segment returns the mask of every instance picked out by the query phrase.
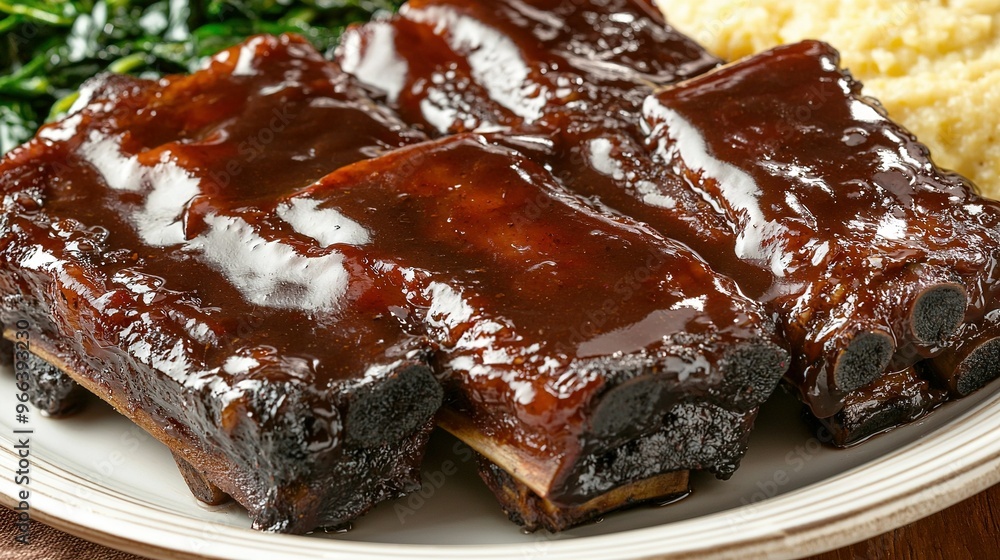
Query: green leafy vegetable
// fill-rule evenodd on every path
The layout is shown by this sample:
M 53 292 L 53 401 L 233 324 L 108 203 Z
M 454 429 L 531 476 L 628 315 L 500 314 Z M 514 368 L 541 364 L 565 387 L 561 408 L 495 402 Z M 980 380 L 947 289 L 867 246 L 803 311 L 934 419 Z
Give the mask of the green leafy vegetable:
M 101 72 L 128 73 L 152 78 L 168 73 L 193 71 L 209 56 L 254 34 L 293 32 L 308 38 L 322 53 L 330 56 L 345 25 L 366 20 L 378 11 L 396 9 L 402 0 L 49 0 L 0 1 L 0 155 L 30 138 L 43 122 L 56 118 L 70 107 L 83 81 Z

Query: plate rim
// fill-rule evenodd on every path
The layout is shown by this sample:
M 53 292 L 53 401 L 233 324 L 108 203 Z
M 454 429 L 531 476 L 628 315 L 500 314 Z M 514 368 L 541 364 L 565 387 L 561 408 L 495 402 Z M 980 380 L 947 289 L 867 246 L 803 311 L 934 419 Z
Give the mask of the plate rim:
M 621 558 L 706 559 L 725 560 L 759 554 L 774 558 L 795 558 L 829 551 L 874 537 L 942 510 L 1000 482 L 1000 395 L 995 385 L 983 390 L 995 392 L 976 406 L 904 446 L 854 468 L 767 500 L 691 519 L 609 534 L 524 544 L 456 545 L 397 544 L 345 541 L 263 533 L 242 528 L 213 524 L 214 537 L 226 537 L 216 550 L 202 553 L 184 545 L 182 537 L 191 537 L 194 527 L 206 524 L 177 512 L 164 512 L 132 504 L 114 490 L 95 483 L 35 455 L 31 467 L 59 477 L 32 477 L 32 516 L 53 527 L 86 540 L 128 552 L 171 560 L 195 560 L 264 557 L 268 559 L 354 557 L 378 559 L 399 556 L 434 558 L 509 558 L 513 555 L 528 556 L 538 547 L 546 558 L 578 558 L 613 552 Z M 92 486 L 87 493 L 100 499 L 88 508 L 61 500 L 58 495 L 64 485 Z M 0 502 L 10 508 L 14 489 L 9 476 L 0 483 Z M 0 462 L 6 468 L 16 458 L 6 444 Z M 816 513 L 817 504 L 807 504 L 805 498 L 819 498 L 827 513 Z M 742 531 L 723 531 L 737 523 L 745 525 Z M 681 538 L 680 547 L 670 550 L 671 539 Z M 705 538 L 705 532 L 721 537 L 721 542 Z M 865 491 L 866 478 L 874 487 Z

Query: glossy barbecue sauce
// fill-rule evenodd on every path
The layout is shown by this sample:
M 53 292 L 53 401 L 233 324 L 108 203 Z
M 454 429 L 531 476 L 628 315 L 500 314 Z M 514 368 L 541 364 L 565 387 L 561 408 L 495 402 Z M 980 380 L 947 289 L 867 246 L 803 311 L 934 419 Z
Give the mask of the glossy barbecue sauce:
M 494 142 L 514 147 L 543 163 L 566 188 L 655 226 L 661 233 L 699 250 L 720 271 L 740 280 L 741 288 L 752 295 L 765 292 L 770 285 L 770 274 L 740 260 L 726 247 L 732 236 L 732 225 L 698 194 L 684 187 L 680 177 L 652 161 L 643 143 L 640 126 L 642 102 L 657 84 L 672 83 L 699 75 L 717 66 L 721 62 L 664 23 L 658 11 L 642 0 L 621 0 L 613 2 L 530 2 L 428 1 L 407 3 L 396 18 L 348 29 L 338 52 L 338 62 L 361 81 L 385 92 L 386 100 L 406 120 L 433 135 L 469 130 L 481 132 Z
M 124 384 L 117 388 L 168 426 L 188 416 L 188 428 L 196 433 L 235 429 L 235 417 L 248 414 L 262 422 L 299 398 L 311 418 L 313 452 L 336 445 L 340 428 L 336 405 L 355 383 L 379 380 L 403 362 L 423 362 L 429 346 L 404 315 L 394 316 L 389 310 L 407 307 L 406 295 L 388 288 L 362 251 L 369 234 L 360 226 L 304 204 L 276 209 L 274 218 L 315 234 L 321 239 L 264 239 L 247 220 L 220 215 L 202 216 L 198 233 L 191 233 L 192 211 L 204 208 L 241 208 L 250 214 L 279 196 L 302 189 L 334 169 L 423 139 L 368 101 L 362 91 L 300 38 L 258 37 L 214 57 L 206 70 L 155 82 L 113 76 L 90 82 L 69 118 L 43 128 L 34 141 L 10 154 L 2 163 L 3 209 L 0 286 L 4 293 L 38 297 L 39 325 L 51 320 L 49 337 L 92 359 L 97 372 L 114 356 L 156 373 L 152 379 L 103 381 Z M 217 418 L 172 406 L 186 391 L 202 394 Z
M 841 406 L 843 395 L 830 375 L 839 353 L 859 332 L 885 333 L 898 350 L 889 367 L 904 368 L 945 348 L 913 344 L 907 313 L 923 286 L 960 280 L 970 297 L 969 320 L 983 314 L 987 288 L 996 266 L 995 211 L 961 179 L 934 168 L 923 148 L 858 93 L 859 86 L 838 69 L 836 53 L 814 42 L 793 46 L 695 78 L 718 64 L 635 2 L 616 2 L 610 11 L 594 2 L 559 2 L 562 11 L 542 12 L 542 2 L 428 1 L 412 3 L 395 19 L 354 29 L 346 36 L 339 55 L 345 69 L 376 88 L 391 82 L 387 97 L 405 119 L 434 135 L 471 128 L 484 132 L 494 142 L 517 147 L 545 164 L 569 190 L 594 198 L 694 248 L 716 270 L 735 279 L 745 293 L 765 303 L 779 323 L 796 360 L 788 377 L 819 416 L 829 416 Z M 710 165 L 722 180 L 705 186 L 701 165 Z M 415 50 L 418 39 L 436 47 L 426 51 Z M 657 87 L 691 79 L 652 96 Z M 376 60 L 393 62 L 378 73 Z M 666 63 L 664 50 L 675 49 Z
M 806 42 L 780 47 L 661 92 L 646 101 L 642 113 L 652 149 L 737 227 L 736 254 L 743 260 L 771 269 L 775 283 L 761 298 L 785 317 L 786 337 L 804 341 L 806 359 L 816 356 L 841 333 L 885 329 L 902 347 L 907 329 L 899 320 L 915 299 L 921 282 L 957 281 L 968 291 L 970 303 L 966 318 L 976 320 L 992 307 L 997 277 L 998 205 L 977 196 L 968 181 L 934 166 L 925 147 L 887 117 L 877 103 L 860 95 L 860 85 L 840 69 L 837 51 L 822 43 Z M 808 364 L 790 376 L 819 417 L 835 411 L 839 397 L 828 392 L 830 369 Z
M 519 153 L 469 136 L 392 151 L 423 139 L 368 103 L 350 81 L 297 39 L 261 37 L 216 56 L 207 71 L 154 83 L 114 77 L 86 92 L 80 109 L 5 161 L 4 259 L 17 274 L 4 275 L 5 291 L 35 294 L 51 276 L 73 304 L 53 303 L 57 334 L 84 333 L 81 352 L 99 360 L 104 352 L 123 352 L 172 380 L 161 387 L 165 396 L 179 386 L 211 391 L 225 403 L 253 399 L 280 383 L 296 384 L 317 412 L 330 407 L 327 394 L 384 376 L 404 360 L 419 361 L 432 351 L 441 376 L 458 394 L 482 431 L 539 456 L 572 463 L 597 397 L 615 383 L 640 375 L 657 375 L 675 396 L 732 402 L 744 388 L 727 386 L 719 362 L 740 343 L 770 348 L 768 325 L 755 304 L 688 250 L 633 221 L 596 210 L 561 190 L 547 171 Z M 157 395 L 132 394 L 138 402 L 157 401 Z M 339 168 L 314 186 L 308 184 Z
M 401 150 L 339 170 L 306 191 L 281 203 L 340 213 L 348 220 L 361 225 L 371 236 L 364 249 L 369 262 L 403 294 L 439 349 L 435 361 L 446 383 L 478 428 L 494 439 L 506 441 L 540 455 L 572 463 L 596 395 L 616 383 L 638 375 L 657 375 L 674 397 L 731 400 L 731 395 L 713 396 L 724 383 L 720 361 L 737 344 L 766 344 L 765 322 L 754 303 L 739 295 L 734 283 L 717 275 L 685 248 L 635 222 L 594 211 L 561 189 L 545 170 L 520 153 L 494 145 L 477 136 L 457 136 Z
M 601 123 L 616 129 L 643 100 L 650 84 L 671 83 L 701 74 L 721 62 L 692 41 L 665 24 L 657 8 L 645 0 L 582 1 L 548 0 L 483 2 L 464 0 L 424 0 L 405 3 L 397 17 L 352 28 L 345 33 L 337 58 L 344 70 L 383 92 L 404 119 L 431 133 L 443 134 L 466 131 L 533 130 L 548 136 L 553 128 L 579 112 L 590 112 L 594 125 Z

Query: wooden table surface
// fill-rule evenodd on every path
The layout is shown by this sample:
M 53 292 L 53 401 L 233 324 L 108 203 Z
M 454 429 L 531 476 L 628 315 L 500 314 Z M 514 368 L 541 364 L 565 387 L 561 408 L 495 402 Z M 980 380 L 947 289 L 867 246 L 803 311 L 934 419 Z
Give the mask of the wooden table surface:
M 987 560 L 1000 559 L 1000 485 L 942 512 L 892 532 L 858 544 L 812 558 L 808 560 Z M 139 556 L 117 555 L 36 523 L 33 529 L 33 543 L 28 549 L 14 550 L 0 546 L 0 560 L 12 559 L 49 560 L 77 560 L 83 553 L 88 560 L 139 560 Z M 0 515 L 9 516 L 11 512 L 0 507 Z
M 1000 559 L 1000 485 L 988 490 L 939 513 L 894 531 L 855 545 L 814 557 L 809 560 L 991 560 Z

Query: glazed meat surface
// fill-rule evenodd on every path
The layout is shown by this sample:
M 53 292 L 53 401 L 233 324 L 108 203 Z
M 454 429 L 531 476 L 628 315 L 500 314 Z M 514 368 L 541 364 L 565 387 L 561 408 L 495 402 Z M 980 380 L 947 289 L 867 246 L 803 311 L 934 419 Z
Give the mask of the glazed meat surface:
M 405 120 L 435 134 L 502 128 L 546 132 L 585 110 L 597 122 L 614 127 L 621 118 L 629 118 L 648 93 L 650 84 L 672 83 L 701 74 L 721 62 L 691 40 L 665 24 L 657 8 L 645 0 L 580 1 L 546 0 L 485 2 L 476 0 L 423 0 L 408 2 L 391 21 L 376 21 L 347 30 L 342 40 L 337 59 L 344 69 L 369 85 L 384 90 L 387 100 Z
M 169 446 L 194 494 L 211 504 L 231 495 L 248 509 L 257 528 L 296 533 L 349 521 L 379 502 L 418 488 L 420 462 L 433 419 L 481 453 L 480 473 L 512 519 L 529 528 L 563 529 L 611 510 L 686 489 L 688 470 L 732 475 L 747 448 L 757 409 L 783 377 L 840 446 L 915 419 L 950 397 L 965 396 L 1000 374 L 1000 329 L 997 320 L 1000 205 L 977 196 L 968 181 L 935 167 L 924 147 L 887 117 L 840 66 L 836 51 L 818 41 L 785 46 L 727 66 L 669 26 L 647 0 L 414 0 L 392 16 L 349 29 L 332 63 L 298 38 L 260 36 L 219 54 L 200 72 L 153 81 L 109 75 L 90 82 L 69 114 L 0 162 L 0 323 L 28 318 L 38 329 L 34 402 L 55 416 L 74 409 L 84 385 Z
M 580 491 L 563 484 L 583 459 L 664 429 L 663 418 L 683 402 L 713 403 L 749 416 L 770 393 L 784 370 L 787 355 L 771 341 L 773 328 L 754 303 L 680 243 L 565 191 L 545 169 L 514 149 L 466 135 L 431 143 L 367 100 L 365 91 L 297 39 L 260 37 L 218 55 L 204 72 L 154 82 L 112 76 L 91 84 L 72 114 L 4 161 L 3 322 L 28 315 L 44 330 L 39 354 L 169 444 L 198 497 L 211 501 L 226 492 L 246 506 L 260 529 L 298 532 L 351 519 L 378 501 L 411 490 L 431 415 L 442 400 L 433 372 L 447 387 L 452 404 L 482 436 L 538 469 L 528 481 L 547 499 Z M 683 470 L 689 464 L 730 473 L 739 459 L 738 445 L 725 453 L 661 465 L 649 459 L 647 470 Z M 741 423 L 735 442 L 750 430 Z
M 769 51 L 661 92 L 646 102 L 643 113 L 650 144 L 664 163 L 678 170 L 690 187 L 714 203 L 738 233 L 734 247 L 742 259 L 774 270 L 774 283 L 761 298 L 784 318 L 785 337 L 804 349 L 802 366 L 791 370 L 789 379 L 818 416 L 827 417 L 839 408 L 843 395 L 874 380 L 847 364 L 810 361 L 840 346 L 838 338 L 860 345 L 862 333 L 881 333 L 895 353 L 884 365 L 895 371 L 950 350 L 961 322 L 977 323 L 995 306 L 996 264 L 1000 249 L 996 226 L 1000 213 L 996 204 L 977 196 L 967 180 L 933 166 L 926 149 L 906 131 L 889 120 L 879 106 L 860 94 L 860 85 L 839 69 L 837 52 L 823 43 L 807 42 Z
M 706 402 L 741 411 L 749 411 L 764 401 L 780 378 L 785 353 L 770 341 L 769 325 L 755 303 L 741 295 L 733 282 L 716 274 L 686 248 L 629 219 L 593 209 L 560 187 L 546 170 L 516 151 L 487 143 L 482 137 L 461 135 L 400 150 L 341 169 L 284 203 L 335 210 L 371 234 L 365 252 L 388 281 L 396 282 L 412 306 L 398 311 L 423 322 L 427 336 L 439 346 L 433 360 L 452 398 L 448 406 L 468 416 L 481 433 L 550 471 L 546 496 L 556 491 L 565 470 L 573 467 L 584 447 L 589 451 L 608 449 L 639 435 L 662 428 L 662 418 L 677 402 Z
M 607 6 L 594 2 L 419 2 L 406 4 L 398 17 L 353 28 L 344 37 L 337 61 L 362 82 L 382 90 L 386 101 L 410 123 L 429 134 L 447 136 L 475 128 L 492 143 L 517 150 L 552 171 L 560 188 L 592 196 L 585 188 L 591 181 L 612 182 L 616 163 L 608 159 L 609 141 L 623 136 L 640 154 L 638 107 L 655 82 L 674 82 L 714 68 L 720 62 L 664 23 L 659 13 L 646 2 L 616 1 Z M 677 416 L 686 418 L 681 428 L 669 428 L 662 422 L 670 415 L 669 400 L 657 403 L 644 383 L 629 383 L 605 402 L 625 404 L 634 411 L 614 423 L 615 440 L 589 450 L 590 458 L 576 463 L 576 473 L 589 461 L 631 466 L 608 476 L 609 489 L 624 488 L 650 473 L 681 469 L 713 470 L 726 477 L 738 466 L 753 419 L 746 404 L 720 403 L 727 408 L 699 423 L 687 407 L 675 407 Z M 595 499 L 595 495 L 569 485 L 574 498 L 523 488 L 523 481 L 503 487 L 512 476 L 495 476 L 497 467 L 486 461 L 481 473 L 513 518 L 529 527 L 544 526 L 557 530 L 621 505 L 605 495 L 597 505 L 580 506 L 580 499 Z M 677 461 L 674 453 L 706 432 L 721 434 L 719 445 L 706 446 L 697 460 Z M 638 453 L 642 434 L 658 426 L 661 444 Z M 603 159 L 594 170 L 584 150 L 592 141 Z M 695 228 L 685 225 L 679 229 L 659 229 L 668 238 Z M 758 371 L 779 369 L 774 359 L 764 359 Z M 467 435 L 463 425 L 442 424 L 460 437 Z M 729 426 L 729 414 L 743 415 L 734 429 Z M 684 215 L 680 219 L 692 221 L 700 218 Z M 629 493 L 627 501 L 642 499 Z M 606 192 L 621 193 L 615 185 Z
M 993 327 L 979 323 L 991 301 L 997 241 L 990 225 L 993 204 L 977 198 L 963 179 L 935 168 L 923 148 L 860 95 L 859 86 L 837 68 L 836 52 L 815 43 L 785 48 L 785 53 L 803 51 L 796 64 L 791 56 L 766 55 L 713 71 L 718 63 L 645 10 L 643 2 L 616 2 L 614 19 L 591 2 L 544 2 L 425 1 L 411 3 L 395 18 L 349 30 L 338 55 L 345 69 L 369 85 L 386 88 L 386 99 L 406 120 L 432 135 L 477 128 L 497 143 L 519 147 L 549 167 L 563 186 L 644 222 L 695 249 L 716 270 L 736 280 L 746 294 L 762 302 L 778 320 L 781 334 L 794 359 L 787 379 L 818 417 L 836 414 L 847 395 L 876 381 L 880 376 L 953 351 L 960 327 L 973 352 L 992 340 Z M 981 357 L 942 367 L 953 386 L 959 376 L 967 393 L 998 374 Z M 703 179 L 699 164 L 720 159 L 721 185 Z M 670 136 L 682 108 L 692 114 L 683 143 Z M 492 82 L 497 60 L 505 62 L 506 91 Z M 418 55 L 411 47 L 415 36 L 436 47 Z M 387 72 L 373 73 L 374 61 L 390 61 Z M 601 56 L 580 48 L 581 43 L 600 46 Z M 531 102 L 546 98 L 543 110 L 530 112 Z M 996 354 L 995 341 L 979 354 Z M 666 65 L 664 49 L 675 49 Z
M 274 219 L 325 230 L 320 243 L 295 237 L 264 240 L 247 221 L 204 209 L 238 207 L 250 213 L 279 194 L 302 188 L 332 169 L 422 139 L 373 105 L 349 81 L 301 39 L 261 37 L 216 56 L 208 70 L 155 83 L 113 76 L 91 83 L 73 114 L 9 156 L 0 167 L 4 203 L 0 240 L 2 319 L 8 325 L 25 315 L 42 331 L 38 350 L 167 443 L 248 508 L 258 528 L 299 532 L 348 520 L 379 501 L 417 487 L 418 467 L 432 416 L 441 402 L 441 389 L 430 372 L 427 340 L 387 312 L 406 303 L 365 260 L 357 232 L 307 205 L 277 208 Z

